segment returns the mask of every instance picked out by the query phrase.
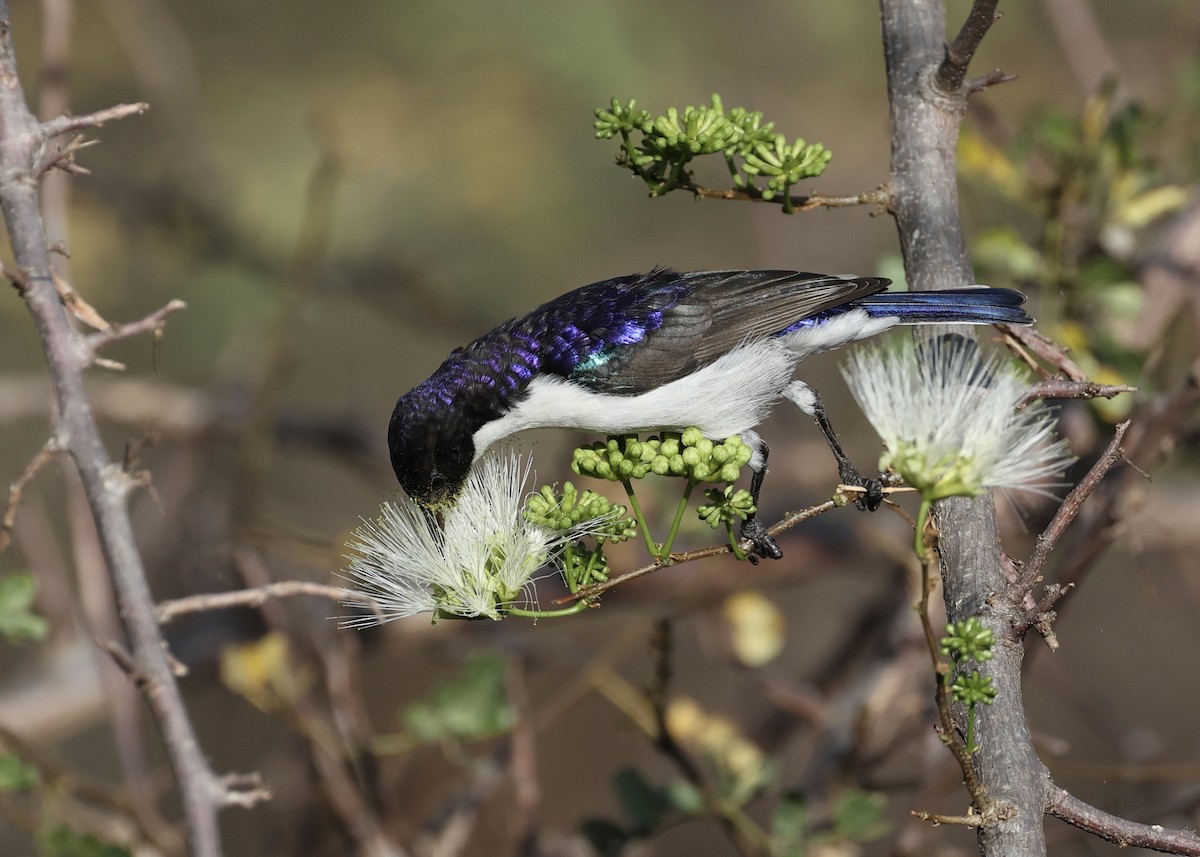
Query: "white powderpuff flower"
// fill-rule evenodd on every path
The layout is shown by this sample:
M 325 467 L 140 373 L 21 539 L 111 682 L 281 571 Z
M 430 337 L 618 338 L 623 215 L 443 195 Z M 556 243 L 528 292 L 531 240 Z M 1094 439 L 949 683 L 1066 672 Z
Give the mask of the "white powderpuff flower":
M 1019 408 L 1028 388 L 1027 376 L 1013 362 L 994 355 L 981 360 L 976 343 L 963 337 L 950 335 L 917 345 L 911 337 L 853 352 L 842 370 L 856 401 L 887 447 L 880 461 L 881 469 L 893 468 L 929 502 L 952 496 L 974 496 L 993 488 L 1048 494 L 1073 460 L 1064 441 L 1056 438 L 1054 414 L 1040 400 Z
M 384 503 L 377 518 L 365 521 L 352 534 L 346 572 L 364 598 L 346 600 L 346 605 L 366 607 L 382 613 L 346 619 L 341 626 L 362 628 L 429 611 L 440 616 L 499 619 L 528 586 L 534 574 L 550 560 L 567 539 L 578 533 L 561 534 L 524 520 L 523 509 L 531 461 L 509 451 L 504 454 L 488 453 L 473 469 L 457 502 L 445 511 L 442 529 L 435 531 L 422 508 L 406 496 Z

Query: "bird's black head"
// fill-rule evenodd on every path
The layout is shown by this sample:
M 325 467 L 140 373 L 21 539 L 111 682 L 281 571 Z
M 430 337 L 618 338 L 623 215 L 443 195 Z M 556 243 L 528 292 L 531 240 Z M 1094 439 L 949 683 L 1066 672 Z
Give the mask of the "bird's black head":
M 388 441 L 391 461 L 398 480 L 411 499 L 430 511 L 441 511 L 453 504 L 463 489 L 474 458 L 474 446 L 471 434 L 464 430 L 462 422 L 450 407 L 425 395 L 426 391 L 419 387 L 399 399 L 389 422 Z

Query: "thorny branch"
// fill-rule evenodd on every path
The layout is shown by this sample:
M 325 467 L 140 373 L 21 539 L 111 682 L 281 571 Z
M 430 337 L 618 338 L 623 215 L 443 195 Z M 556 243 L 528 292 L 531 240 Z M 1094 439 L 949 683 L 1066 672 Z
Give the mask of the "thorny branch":
M 5 551 L 10 543 L 12 530 L 15 525 L 18 509 L 25 487 L 48 461 L 63 450 L 56 437 L 51 437 L 30 461 L 20 475 L 10 485 L 8 500 L 3 517 L 0 521 L 0 552 Z
M 1117 426 L 1113 437 L 1105 451 L 1061 505 L 1047 527 L 1039 536 L 1033 553 L 1023 569 L 1020 577 L 1014 587 L 1015 600 L 1019 602 L 1029 593 L 1041 577 L 1046 561 L 1063 534 L 1078 515 L 1084 503 L 1110 470 L 1125 460 L 1121 444 L 1131 423 L 1127 421 Z
M 1044 360 L 1060 370 L 1070 381 L 1085 382 L 1087 377 L 1081 367 L 1071 359 L 1066 349 L 1032 327 L 1020 327 L 1000 324 L 996 326 L 1004 335 L 1004 343 L 1021 358 L 1027 362 L 1030 368 L 1048 378 L 1050 377 L 1044 368 L 1031 358 L 1031 354 Z
M 153 334 L 156 344 L 165 327 L 167 316 L 175 312 L 185 309 L 187 305 L 183 300 L 173 299 L 160 309 L 135 322 L 110 324 L 105 328 L 90 335 L 87 339 L 88 346 L 93 352 L 113 342 L 147 333 Z
M 178 785 L 193 854 L 199 857 L 219 857 L 221 850 L 217 813 L 220 806 L 230 801 L 230 789 L 211 770 L 201 750 L 163 647 L 151 593 L 125 501 L 133 482 L 109 457 L 89 406 L 83 375 L 90 361 L 85 339 L 69 323 L 53 275 L 48 241 L 40 210 L 38 171 L 53 137 L 144 111 L 145 105 L 124 105 L 78 117 L 61 117 L 42 124 L 30 112 L 21 89 L 6 1 L 0 0 L 0 204 L 23 286 L 20 290 L 42 342 L 53 383 L 58 411 L 57 435 L 79 471 L 130 641 L 136 672 L 144 681 L 144 692 L 163 736 Z
M 1052 379 L 1039 382 L 1029 387 L 1022 400 L 1020 407 L 1024 407 L 1032 402 L 1040 400 L 1073 399 L 1112 398 L 1123 393 L 1133 393 L 1138 391 L 1138 387 L 1122 384 L 1102 384 L 1090 381 L 1073 381 L 1062 379 Z

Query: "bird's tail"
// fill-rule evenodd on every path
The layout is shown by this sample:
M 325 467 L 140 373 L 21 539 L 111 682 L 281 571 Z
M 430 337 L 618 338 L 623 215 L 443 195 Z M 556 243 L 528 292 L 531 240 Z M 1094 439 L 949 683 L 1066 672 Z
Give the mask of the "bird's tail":
M 901 324 L 965 323 L 988 324 L 1002 323 L 1013 324 L 1030 324 L 1034 321 L 1022 308 L 1025 298 L 1022 293 L 1006 288 L 976 287 L 962 289 L 919 292 L 882 292 L 860 298 L 850 304 L 866 310 L 871 317 L 897 317 Z

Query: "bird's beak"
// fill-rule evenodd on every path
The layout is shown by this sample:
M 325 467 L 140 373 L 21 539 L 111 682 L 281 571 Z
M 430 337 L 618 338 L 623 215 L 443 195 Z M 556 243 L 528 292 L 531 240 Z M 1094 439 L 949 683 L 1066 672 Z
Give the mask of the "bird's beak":
M 424 505 L 419 506 L 426 520 L 426 523 L 431 533 L 440 545 L 444 532 L 444 514 L 440 507 L 436 508 Z

